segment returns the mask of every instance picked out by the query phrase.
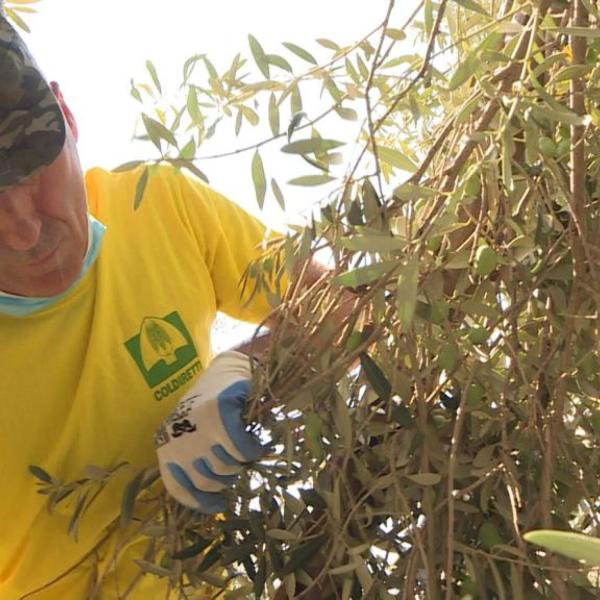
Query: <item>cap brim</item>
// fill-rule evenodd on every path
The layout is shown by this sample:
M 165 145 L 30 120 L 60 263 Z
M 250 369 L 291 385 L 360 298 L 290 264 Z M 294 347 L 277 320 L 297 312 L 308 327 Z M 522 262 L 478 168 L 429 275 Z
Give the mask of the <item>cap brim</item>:
M 52 163 L 63 148 L 65 140 L 65 122 L 57 100 L 23 41 L 1 12 L 0 15 L 0 192 L 19 184 L 43 167 Z

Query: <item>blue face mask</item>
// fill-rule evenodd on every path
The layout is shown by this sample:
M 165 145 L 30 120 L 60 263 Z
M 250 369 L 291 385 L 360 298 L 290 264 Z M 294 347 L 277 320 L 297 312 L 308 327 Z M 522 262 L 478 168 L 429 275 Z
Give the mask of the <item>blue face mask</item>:
M 0 292 L 0 313 L 17 317 L 21 317 L 26 316 L 43 309 L 53 304 L 65 296 L 81 279 L 93 264 L 100 250 L 101 242 L 105 232 L 105 226 L 92 216 L 88 214 L 88 247 L 80 273 L 77 278 L 65 292 L 55 296 L 38 298 L 17 296 Z

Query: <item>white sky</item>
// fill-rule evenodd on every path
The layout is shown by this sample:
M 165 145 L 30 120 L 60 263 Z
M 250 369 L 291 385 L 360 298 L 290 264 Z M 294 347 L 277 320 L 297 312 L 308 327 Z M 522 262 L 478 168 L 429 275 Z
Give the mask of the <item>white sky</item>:
M 327 37 L 343 45 L 358 40 L 383 20 L 389 0 L 304 0 L 296 3 L 283 0 L 161 0 L 41 0 L 36 6 L 39 14 L 26 16 L 33 33 L 24 36 L 32 52 L 48 78 L 57 80 L 79 123 L 80 133 L 79 149 L 84 167 L 100 166 L 111 168 L 130 160 L 149 157 L 150 148 L 131 140 L 140 105 L 129 96 L 130 79 L 148 80 L 144 62 L 150 58 L 156 65 L 162 79 L 178 85 L 183 61 L 193 54 L 206 53 L 218 67 L 227 67 L 238 50 L 248 52 L 247 35 L 251 33 L 258 38 L 267 52 L 279 52 L 291 59 L 280 43 L 287 40 L 305 47 L 318 57 L 319 52 L 330 54 L 314 42 L 316 38 Z M 251 156 L 247 154 L 235 159 L 220 160 L 198 165 L 209 175 L 212 186 L 252 211 L 257 212 L 249 165 Z M 397 0 L 391 25 L 398 27 L 416 4 L 416 0 Z M 284 221 L 285 217 L 271 201 L 260 216 L 272 225 Z M 281 184 L 289 178 L 310 173 L 310 167 L 285 173 L 288 162 L 279 168 L 278 179 Z M 211 152 L 227 151 L 240 146 L 233 137 L 220 140 L 217 132 L 218 147 L 211 147 Z M 321 191 L 292 188 L 292 195 L 320 199 Z M 290 213 L 311 203 L 302 201 L 302 207 L 290 205 Z
M 113 0 L 40 0 L 37 15 L 25 15 L 33 33 L 24 36 L 30 49 L 48 78 L 58 81 L 78 123 L 80 132 L 79 149 L 84 168 L 95 166 L 111 168 L 129 160 L 156 157 L 148 146 L 131 141 L 140 106 L 130 95 L 130 79 L 149 81 L 144 62 L 149 59 L 155 63 L 163 83 L 179 84 L 183 61 L 193 54 L 206 53 L 219 69 L 227 67 L 238 50 L 249 55 L 247 35 L 252 33 L 268 52 L 281 53 L 291 60 L 291 55 L 279 44 L 284 40 L 305 47 L 316 56 L 330 56 L 314 40 L 320 37 L 332 39 L 342 46 L 357 41 L 383 21 L 389 0 L 304 0 L 300 3 L 281 0 Z M 289 203 L 286 215 L 280 211 L 273 199 L 268 200 L 262 213 L 258 211 L 250 171 L 250 154 L 198 164 L 208 174 L 212 186 L 260 217 L 267 224 L 280 228 L 285 222 L 323 197 L 323 190 L 282 185 L 290 178 L 311 173 L 311 167 L 282 161 L 276 147 L 266 161 L 268 179 L 275 173 Z M 252 330 L 229 324 L 217 328 L 216 350 L 232 344 L 235 339 L 249 334 Z M 399 28 L 417 4 L 417 0 L 397 0 L 390 26 Z M 215 153 L 231 150 L 244 145 L 232 137 L 218 134 L 210 150 Z M 249 140 L 264 138 L 250 132 Z

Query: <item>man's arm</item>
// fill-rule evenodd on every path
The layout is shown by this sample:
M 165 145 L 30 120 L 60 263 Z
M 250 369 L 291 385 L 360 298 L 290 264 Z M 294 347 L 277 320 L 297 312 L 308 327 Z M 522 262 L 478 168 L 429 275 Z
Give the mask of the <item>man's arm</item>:
M 277 318 L 275 317 L 266 321 L 266 330 L 257 334 L 250 339 L 239 344 L 231 349 L 261 360 L 268 351 L 271 338 L 270 331 L 277 327 Z M 358 298 L 353 292 L 345 288 L 340 291 L 340 298 L 330 316 L 335 329 L 340 327 L 355 310 Z M 324 265 L 312 260 L 301 273 L 291 279 L 302 289 L 308 289 L 329 275 L 330 271 Z M 324 340 L 324 345 L 330 342 Z
M 222 512 L 225 508 L 225 500 L 220 491 L 233 485 L 244 465 L 259 458 L 264 451 L 256 436 L 248 431 L 243 416 L 249 392 L 252 373 L 252 358 L 263 360 L 269 350 L 271 333 L 267 331 L 238 346 L 234 349 L 219 354 L 202 374 L 185 397 L 180 400 L 174 413 L 164 422 L 157 435 L 157 451 L 162 478 L 168 491 L 181 503 L 206 513 Z M 341 298 L 331 316 L 336 324 L 342 325 L 355 306 L 357 299 L 350 291 L 341 290 Z M 303 290 L 309 288 L 327 275 L 326 268 L 316 263 L 311 263 L 304 270 L 298 283 Z M 266 323 L 271 328 L 278 327 L 275 317 Z M 323 339 L 323 348 L 332 341 Z M 321 341 L 317 340 L 313 343 L 318 346 Z

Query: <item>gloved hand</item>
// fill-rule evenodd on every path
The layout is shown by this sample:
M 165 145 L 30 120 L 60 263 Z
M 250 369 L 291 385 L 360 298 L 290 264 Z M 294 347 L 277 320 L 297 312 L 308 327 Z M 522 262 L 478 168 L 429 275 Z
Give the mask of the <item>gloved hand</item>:
M 233 485 L 244 463 L 256 460 L 264 453 L 264 449 L 255 435 L 247 431 L 242 416 L 249 390 L 251 373 L 250 358 L 244 354 L 234 351 L 227 351 L 216 357 L 158 430 L 155 439 L 161 476 L 168 492 L 181 503 L 202 512 L 210 514 L 224 511 L 226 504 L 225 499 L 219 492 L 225 488 Z

